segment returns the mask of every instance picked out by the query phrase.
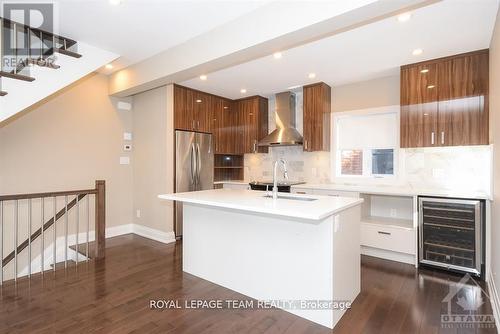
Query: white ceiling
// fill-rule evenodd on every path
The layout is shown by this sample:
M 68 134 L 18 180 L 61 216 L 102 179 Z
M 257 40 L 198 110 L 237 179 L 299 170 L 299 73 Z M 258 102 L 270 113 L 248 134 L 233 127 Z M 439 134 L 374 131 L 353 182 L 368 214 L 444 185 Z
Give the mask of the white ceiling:
M 257 95 L 269 96 L 293 86 L 322 81 L 334 86 L 386 76 L 398 74 L 400 65 L 406 64 L 489 47 L 498 7 L 498 0 L 445 0 L 416 10 L 412 13 L 412 17 L 408 22 L 400 23 L 395 16 L 346 32 L 295 48 L 283 51 L 282 59 L 276 59 L 271 55 L 213 73 L 207 73 L 208 81 L 202 81 L 197 77 L 180 84 L 230 98 Z M 425 50 L 421 56 L 413 56 L 412 51 L 417 48 Z M 308 79 L 309 72 L 316 72 L 316 78 Z M 248 91 L 244 94 L 239 93 L 242 88 Z
M 216 1 L 198 0 L 194 1 L 152 0 L 124 0 L 118 5 L 111 5 L 109 0 L 56 0 L 58 10 L 59 30 L 63 35 L 115 53 L 123 56 L 114 65 L 113 71 L 145 59 L 173 46 L 181 43 L 252 11 L 265 4 L 268 0 L 246 1 Z

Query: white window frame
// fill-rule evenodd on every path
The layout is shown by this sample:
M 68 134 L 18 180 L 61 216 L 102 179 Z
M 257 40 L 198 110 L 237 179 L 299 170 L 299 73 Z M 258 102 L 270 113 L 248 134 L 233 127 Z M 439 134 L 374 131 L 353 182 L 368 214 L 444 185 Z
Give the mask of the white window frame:
M 332 114 L 333 132 L 331 147 L 333 148 L 332 161 L 332 174 L 334 179 L 343 182 L 351 181 L 356 182 L 360 181 L 383 180 L 384 182 L 393 183 L 398 179 L 400 170 L 400 151 L 400 106 L 396 105 L 388 106 L 334 113 Z M 362 175 L 349 175 L 341 174 L 341 151 L 338 147 L 338 120 L 345 117 L 364 116 L 382 114 L 387 114 L 392 113 L 396 114 L 396 132 L 395 147 L 370 147 L 346 148 L 343 150 L 363 150 L 363 171 Z M 393 149 L 394 154 L 393 169 L 393 174 L 372 174 L 372 149 Z

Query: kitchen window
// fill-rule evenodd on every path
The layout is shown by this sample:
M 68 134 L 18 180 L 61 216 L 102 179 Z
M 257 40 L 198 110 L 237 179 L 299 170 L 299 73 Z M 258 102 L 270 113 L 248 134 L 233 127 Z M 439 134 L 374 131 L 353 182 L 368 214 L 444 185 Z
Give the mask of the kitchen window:
M 378 178 L 395 177 L 397 168 L 397 156 L 399 144 L 399 110 L 395 107 L 389 107 L 342 113 L 334 116 L 335 146 L 335 177 L 370 178 Z

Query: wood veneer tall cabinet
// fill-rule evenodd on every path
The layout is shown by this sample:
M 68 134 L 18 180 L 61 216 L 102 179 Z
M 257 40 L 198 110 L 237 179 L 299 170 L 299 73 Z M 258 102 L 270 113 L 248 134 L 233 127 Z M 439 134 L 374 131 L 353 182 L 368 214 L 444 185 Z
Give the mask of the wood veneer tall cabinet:
M 401 67 L 401 147 L 424 147 L 474 145 L 487 145 L 489 141 L 489 109 L 488 105 L 489 91 L 488 83 L 489 57 L 488 49 L 405 66 Z
M 238 138 L 241 138 L 242 142 L 242 147 L 237 147 L 244 153 L 268 153 L 268 147 L 259 147 L 257 143 L 268 134 L 268 99 L 260 96 L 252 97 L 241 99 L 235 101 L 239 116 L 238 125 Z
M 330 140 L 331 108 L 331 87 L 321 81 L 320 83 L 309 85 L 303 87 L 303 151 L 330 151 Z

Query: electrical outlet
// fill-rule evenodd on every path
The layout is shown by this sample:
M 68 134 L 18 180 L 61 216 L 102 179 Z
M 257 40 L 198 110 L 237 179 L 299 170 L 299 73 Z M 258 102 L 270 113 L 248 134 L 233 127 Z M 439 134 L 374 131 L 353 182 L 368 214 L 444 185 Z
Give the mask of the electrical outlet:
M 390 217 L 394 218 L 397 217 L 397 210 L 395 209 L 390 209 Z
M 136 216 L 137 218 L 141 218 L 141 210 L 137 209 L 136 212 Z

